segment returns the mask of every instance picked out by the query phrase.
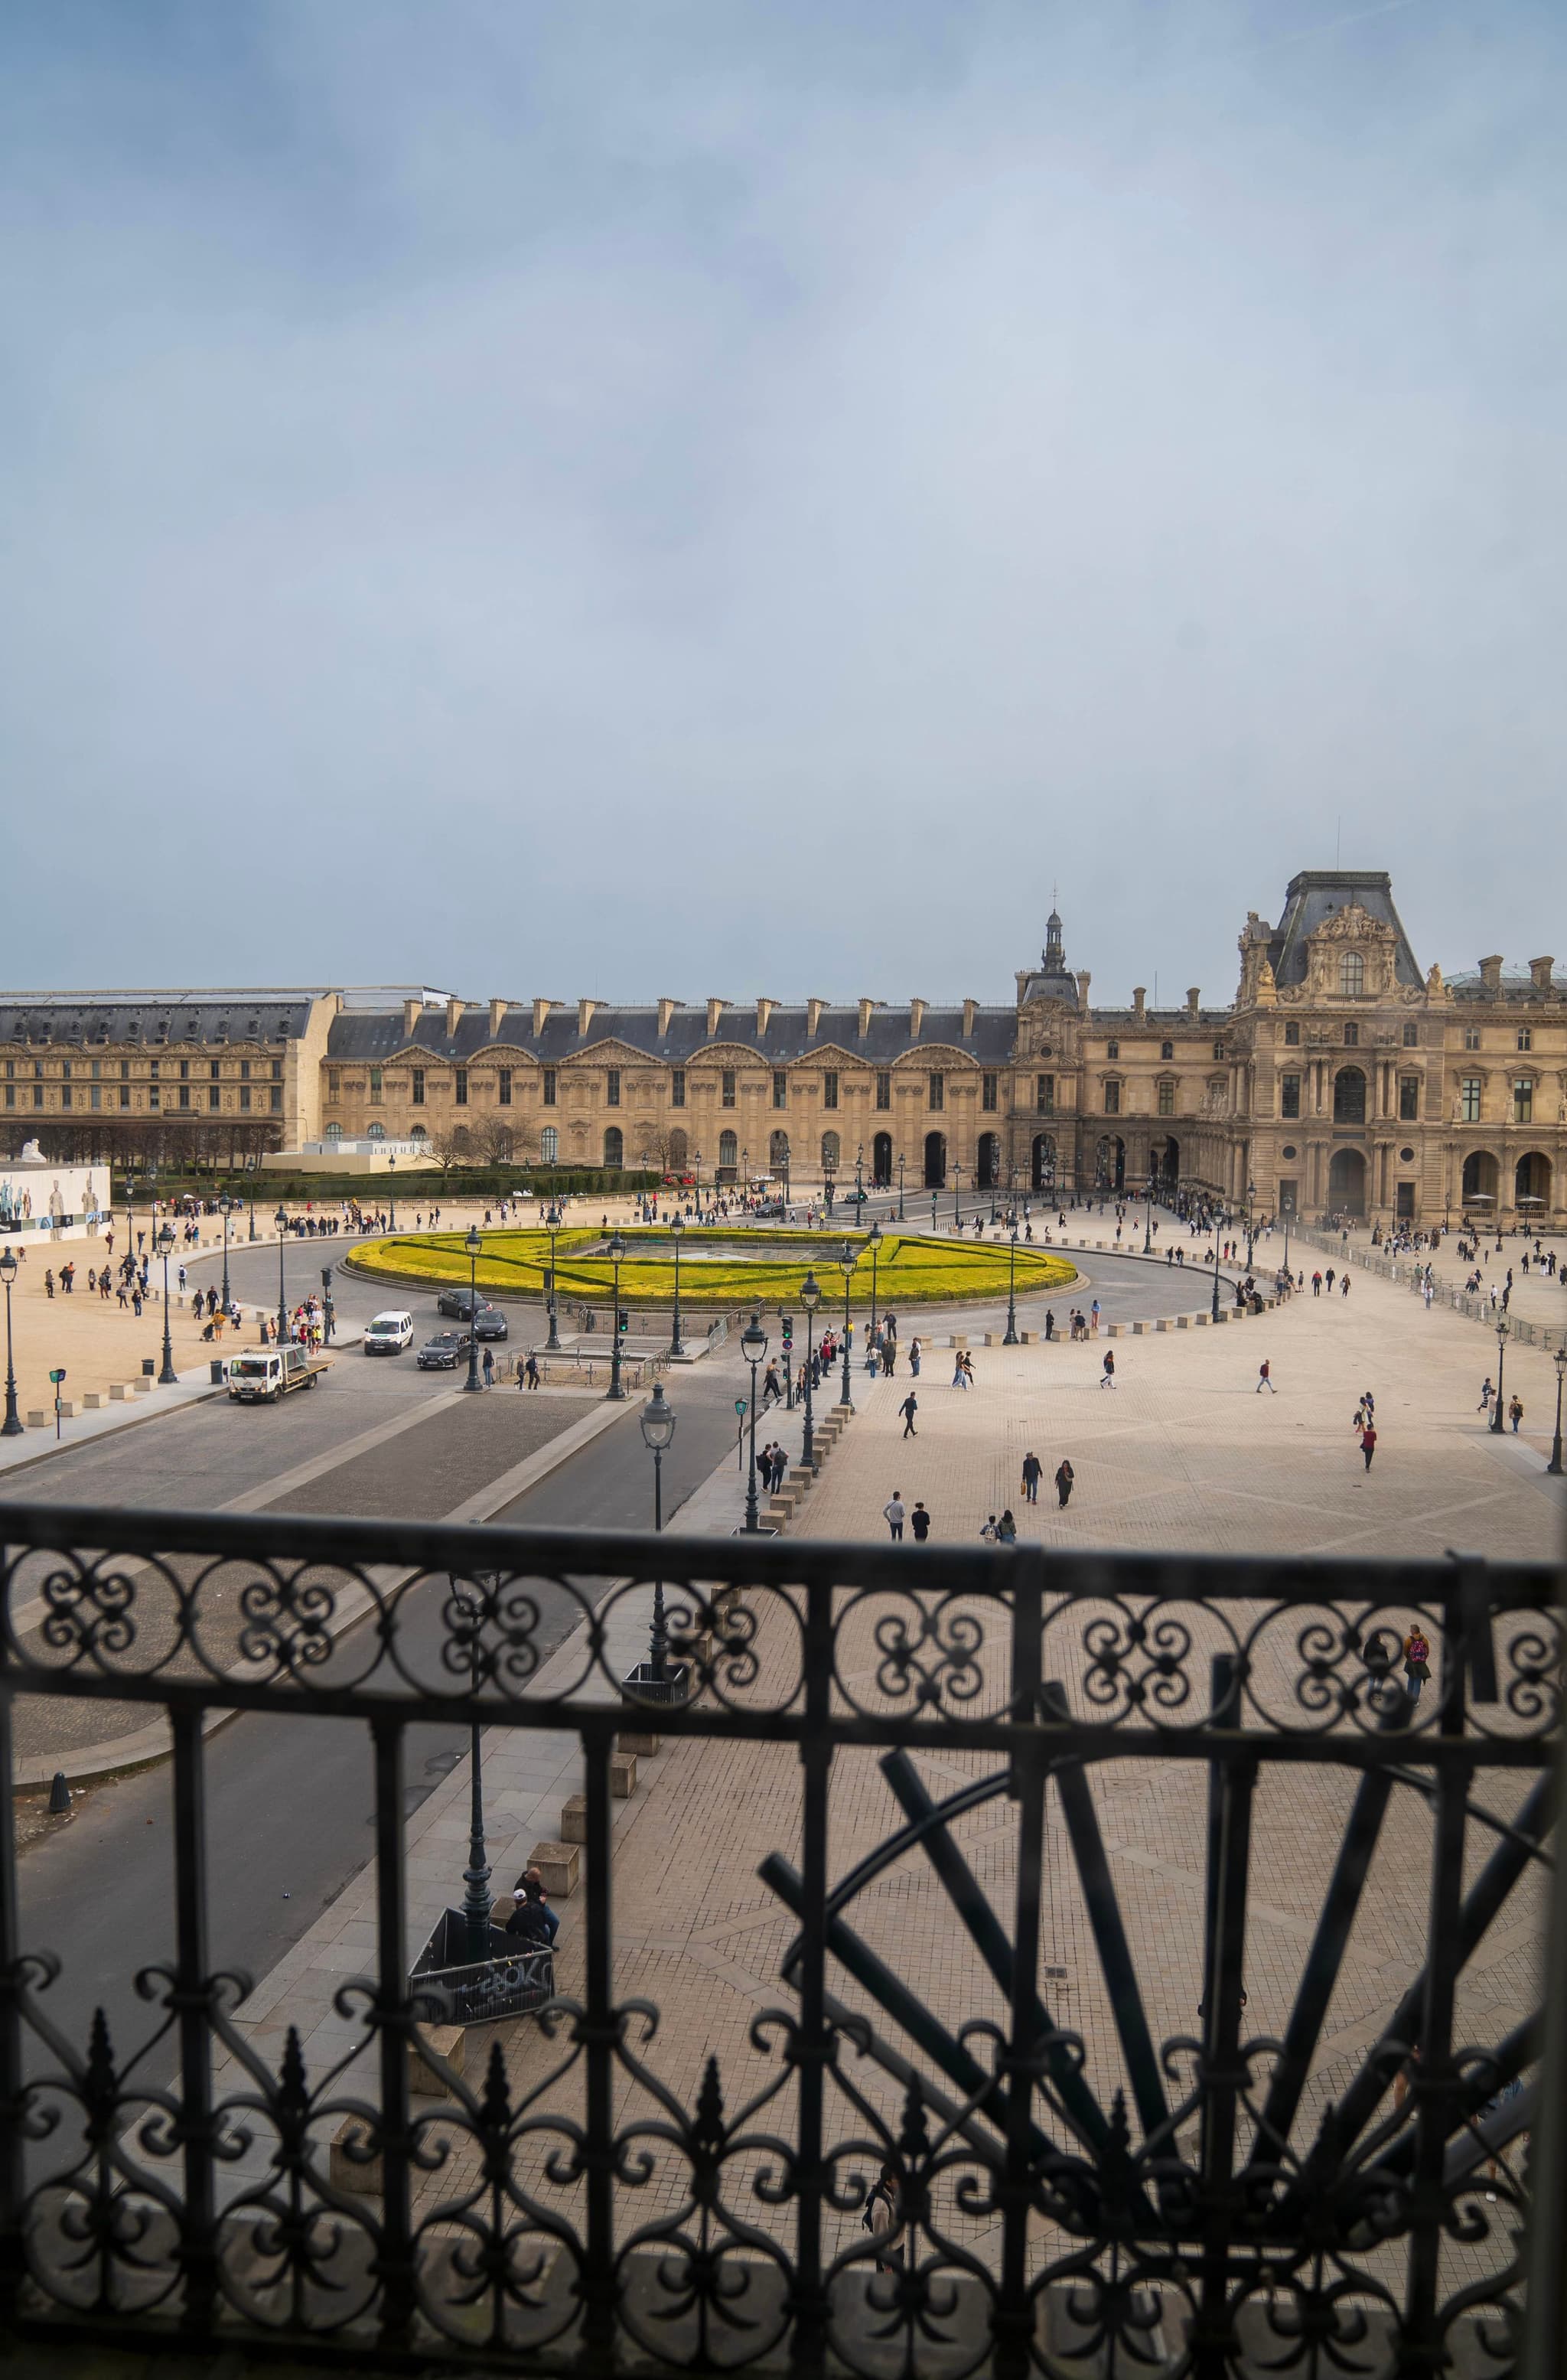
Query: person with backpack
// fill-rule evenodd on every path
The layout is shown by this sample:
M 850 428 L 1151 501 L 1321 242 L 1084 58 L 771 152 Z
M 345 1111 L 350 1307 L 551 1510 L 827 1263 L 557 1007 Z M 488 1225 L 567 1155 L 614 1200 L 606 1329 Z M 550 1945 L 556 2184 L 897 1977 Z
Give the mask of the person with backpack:
M 1430 1680 L 1429 1659 L 1430 1646 L 1419 1622 L 1415 1621 L 1403 1642 L 1403 1667 L 1407 1683 L 1407 1693 L 1410 1700 L 1417 1700 L 1423 1684 Z
M 1377 1430 L 1368 1413 L 1361 1428 L 1359 1440 L 1364 1458 L 1365 1470 L 1367 1475 L 1371 1467 L 1377 1441 Z

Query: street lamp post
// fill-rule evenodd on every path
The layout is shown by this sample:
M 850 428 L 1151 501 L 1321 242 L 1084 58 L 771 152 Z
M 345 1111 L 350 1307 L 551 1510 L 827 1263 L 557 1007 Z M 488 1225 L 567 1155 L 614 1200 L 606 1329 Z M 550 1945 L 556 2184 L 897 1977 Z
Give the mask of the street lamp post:
M 273 1218 L 278 1236 L 279 1273 L 278 1283 L 278 1342 L 280 1345 L 288 1339 L 288 1330 L 285 1272 L 285 1237 L 288 1220 L 286 1211 L 281 1204 Z
M 878 1305 L 878 1270 L 880 1248 L 882 1243 L 882 1234 L 879 1220 L 872 1225 L 868 1243 L 872 1256 L 872 1285 L 870 1313 L 867 1334 L 866 1365 L 868 1369 L 872 1359 Z
M 669 1353 L 673 1359 L 683 1359 L 686 1353 L 681 1335 L 680 1286 L 680 1266 L 681 1245 L 686 1226 L 682 1216 L 677 1208 L 669 1225 L 674 1247 L 674 1305 L 672 1333 Z
M 248 1188 L 249 1205 L 248 1226 L 249 1244 L 256 1244 L 257 1236 L 255 1211 L 255 1178 L 253 1174 Z
M 229 1267 L 229 1249 L 230 1218 L 234 1201 L 225 1192 L 220 1198 L 219 1207 L 223 1220 L 223 1255 L 222 1304 L 225 1313 L 228 1312 L 231 1303 Z
M 477 1329 L 477 1259 L 482 1249 L 482 1242 L 476 1225 L 471 1225 L 463 1244 L 470 1260 L 470 1298 L 468 1313 L 469 1342 L 468 1377 L 463 1384 L 464 1390 L 469 1392 L 482 1392 L 483 1386 L 479 1368 Z
M 1152 1169 L 1150 1165 L 1146 1192 L 1145 1233 L 1144 1255 L 1151 1254 L 1151 1206 L 1154 1188 L 1154 1182 Z
M 1246 1260 L 1248 1275 L 1252 1270 L 1254 1256 L 1255 1230 L 1253 1209 L 1257 1194 L 1255 1182 L 1248 1179 L 1245 1189 L 1246 1207 L 1245 1226 L 1247 1244 L 1247 1257 Z
M 961 1222 L 961 1178 L 962 1169 L 961 1162 L 954 1162 L 954 1226 Z
M 468 1964 L 480 1964 L 489 1960 L 492 1923 L 491 1868 L 487 1859 L 482 1790 L 480 1724 L 476 1708 L 470 1719 L 470 1838 L 463 1904 Z M 482 1672 L 481 1635 L 484 1614 L 482 1585 L 477 1575 L 474 1582 L 481 1600 L 471 1604 L 455 1576 L 451 1577 L 453 1595 L 468 1640 L 471 1693 L 477 1701 Z
M 856 1223 L 862 1214 L 864 1200 L 863 1179 L 863 1166 L 864 1160 L 863 1143 L 856 1147 Z
M 545 1226 L 549 1233 L 551 1249 L 548 1300 L 549 1330 L 544 1352 L 559 1352 L 556 1271 L 556 1243 L 562 1218 L 553 1200 L 545 1216 Z
M 639 1425 L 644 1442 L 654 1459 L 654 1534 L 662 1534 L 662 1460 L 674 1437 L 677 1417 L 664 1398 L 662 1380 L 655 1380 L 651 1399 L 641 1415 Z M 667 1682 L 668 1636 L 662 1576 L 655 1577 L 653 1611 L 650 1642 L 650 1682 L 662 1687 Z
M 1509 1332 L 1508 1320 L 1504 1314 L 1496 1326 L 1499 1353 L 1499 1363 L 1494 1420 L 1490 1427 L 1493 1434 L 1503 1435 L 1505 1424 L 1503 1390 L 1503 1374 L 1505 1344 Z
M 6 1370 L 5 1419 L 0 1427 L 0 1436 L 9 1438 L 23 1434 L 24 1427 L 19 1415 L 13 1354 L 11 1294 L 18 1266 L 15 1250 L 8 1246 L 0 1255 L 0 1281 L 4 1281 L 6 1295 Z
M 164 1328 L 162 1366 L 159 1376 L 159 1385 L 177 1385 L 177 1375 L 174 1366 L 170 1324 L 168 1260 L 176 1237 L 172 1225 L 166 1220 L 157 1236 L 157 1245 L 163 1258 Z
M 395 1172 L 396 1160 L 395 1153 L 388 1156 L 388 1230 L 395 1232 L 396 1228 L 395 1198 Z
M 898 1163 L 898 1186 L 899 1192 L 898 1219 L 901 1223 L 905 1219 L 905 1156 L 900 1153 Z
M 619 1291 L 620 1269 L 626 1254 L 626 1244 L 617 1229 L 610 1242 L 607 1251 L 613 1268 L 613 1304 L 612 1315 L 612 1359 L 611 1380 L 605 1401 L 624 1401 L 626 1395 L 621 1378 L 621 1348 Z
M 1017 1223 L 1014 1217 L 1010 1231 L 1009 1270 L 1009 1293 L 1007 1325 L 1002 1342 L 1004 1346 L 1019 1344 L 1016 1328 L 1014 1290 L 1015 1275 L 1015 1259 L 1019 1235 Z
M 1563 1475 L 1562 1415 L 1563 1403 L 1563 1383 L 1567 1377 L 1567 1342 L 1557 1350 L 1553 1360 L 1556 1371 L 1556 1392 L 1555 1425 L 1551 1457 L 1547 1468 L 1551 1475 Z M 1 1269 L 5 1259 L 0 1259 Z
M 932 1215 L 932 1233 L 937 1231 L 939 1223 L 938 1203 L 939 1197 L 939 1191 L 933 1187 L 931 1193 Z
M 812 1372 L 817 1359 L 814 1332 L 815 1315 L 820 1301 L 821 1292 L 813 1271 L 808 1270 L 800 1291 L 801 1303 L 807 1317 L 807 1362 L 805 1371 L 805 1414 L 802 1455 L 802 1464 L 815 1472 L 817 1465 L 814 1435 Z
M 749 1440 L 748 1475 L 745 1511 L 744 1533 L 759 1534 L 759 1523 L 757 1491 L 756 1445 L 757 1369 L 767 1354 L 768 1340 L 758 1311 L 741 1336 L 741 1352 L 750 1366 L 751 1385 L 748 1415 Z
M 845 1240 L 840 1260 L 844 1281 L 844 1318 L 842 1397 L 844 1406 L 852 1410 L 852 1389 L 850 1363 L 850 1283 L 858 1260 L 851 1244 Z
M 1221 1244 L 1218 1213 L 1216 1209 L 1213 1219 L 1214 1243 L 1214 1263 L 1211 1311 L 1211 1321 L 1218 1323 L 1220 1310 L 1220 1253 Z

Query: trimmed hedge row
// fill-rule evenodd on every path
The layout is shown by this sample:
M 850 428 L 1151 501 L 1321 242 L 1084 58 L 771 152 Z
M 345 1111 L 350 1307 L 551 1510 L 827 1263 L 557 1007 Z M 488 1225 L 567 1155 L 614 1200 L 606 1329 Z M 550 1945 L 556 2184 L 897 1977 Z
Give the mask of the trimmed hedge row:
M 390 1192 L 415 1202 L 432 1203 L 461 1196 L 626 1196 L 658 1188 L 662 1176 L 646 1171 L 613 1172 L 603 1169 L 541 1170 L 534 1175 L 505 1168 L 453 1169 L 443 1179 L 436 1168 L 368 1175 L 270 1170 L 230 1173 L 220 1169 L 175 1172 L 159 1168 L 155 1187 L 159 1197 L 213 1196 L 224 1191 L 248 1198 L 254 1194 L 258 1206 L 276 1198 L 325 1200 L 358 1199 L 362 1206 L 383 1203 Z M 146 1200 L 152 1186 L 140 1172 L 130 1177 L 134 1196 Z M 115 1176 L 115 1196 L 123 1204 L 127 1177 Z

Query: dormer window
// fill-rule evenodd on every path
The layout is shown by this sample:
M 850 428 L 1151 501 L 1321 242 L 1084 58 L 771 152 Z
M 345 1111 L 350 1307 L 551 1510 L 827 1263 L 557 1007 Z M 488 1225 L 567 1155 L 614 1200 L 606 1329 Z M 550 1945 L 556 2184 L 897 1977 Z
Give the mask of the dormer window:
M 1341 995 L 1347 997 L 1357 997 L 1365 992 L 1365 962 L 1364 953 L 1351 949 L 1343 953 L 1341 959 Z

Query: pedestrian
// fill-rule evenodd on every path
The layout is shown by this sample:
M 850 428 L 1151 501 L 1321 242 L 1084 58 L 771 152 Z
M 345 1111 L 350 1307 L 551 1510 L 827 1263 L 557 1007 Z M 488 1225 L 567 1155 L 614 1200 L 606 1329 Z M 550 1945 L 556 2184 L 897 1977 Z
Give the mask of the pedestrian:
M 1014 1516 L 1008 1507 L 1002 1512 L 997 1525 L 998 1541 L 1004 1544 L 1015 1544 L 1017 1533 Z
M 1054 1483 L 1057 1488 L 1059 1509 L 1063 1511 L 1068 1505 L 1075 1483 L 1075 1473 L 1069 1459 L 1063 1458 L 1054 1475 Z
M 899 1409 L 905 1420 L 904 1438 L 916 1436 L 915 1417 L 918 1408 L 917 1395 L 912 1388 Z
M 1478 1409 L 1483 1414 L 1488 1414 L 1489 1406 L 1495 1392 L 1494 1387 L 1488 1375 L 1483 1381 Z
M 1113 1350 L 1107 1350 L 1103 1358 L 1101 1380 L 1099 1384 L 1102 1389 L 1114 1389 L 1116 1385 L 1114 1354 Z
M 485 1389 L 493 1387 L 494 1370 L 494 1361 L 492 1350 L 488 1345 L 484 1349 L 482 1358 L 482 1371 Z
M 1524 1411 L 1521 1399 L 1515 1393 L 1511 1400 L 1508 1408 L 1508 1416 L 1513 1435 L 1517 1435 Z
M 1364 1458 L 1365 1471 L 1368 1474 L 1371 1466 L 1377 1440 L 1377 1430 L 1368 1414 L 1360 1433 L 1360 1444 Z
M 971 1355 L 966 1351 L 962 1356 L 962 1368 L 965 1389 L 972 1389 L 976 1383 Z
M 1342 1277 L 1340 1286 L 1342 1298 L 1349 1296 L 1351 1286 L 1351 1279 L 1346 1270 Z
M 889 1526 L 891 1538 L 894 1541 L 902 1540 L 907 1511 L 901 1499 L 900 1491 L 895 1488 L 889 1501 L 883 1508 L 883 1513 Z
M 890 2162 L 881 2165 L 877 2180 L 868 2194 L 861 2222 L 875 2242 L 875 2266 L 878 2273 L 895 2274 L 906 2268 L 907 2248 L 902 2237 L 903 2226 L 899 2185 L 895 2168 Z
M 46 1269 L 44 1279 L 46 1296 L 49 1300 L 53 1300 L 55 1293 L 55 1276 L 52 1269 Z
M 909 1358 L 911 1375 L 917 1379 L 921 1366 L 922 1352 L 921 1342 L 917 1335 L 910 1342 Z
M 529 1351 L 524 1369 L 523 1379 L 525 1387 L 528 1390 L 538 1390 L 541 1385 L 541 1373 L 536 1353 Z
M 1327 1269 L 1325 1275 L 1325 1285 L 1328 1295 L 1331 1294 L 1336 1275 L 1334 1268 L 1330 1266 Z
M 1419 1622 L 1415 1621 L 1403 1642 L 1403 1667 L 1407 1683 L 1407 1694 L 1411 1700 L 1418 1700 L 1421 1686 L 1430 1680 L 1429 1661 L 1430 1646 Z
M 1264 1388 L 1276 1394 L 1276 1389 L 1271 1379 L 1269 1360 L 1264 1359 L 1260 1365 L 1258 1380 L 1257 1386 L 1257 1393 L 1261 1393 Z
M 1042 1466 L 1035 1454 L 1031 1451 L 1025 1455 L 1022 1466 L 1022 1479 L 1026 1501 L 1031 1504 L 1037 1504 L 1039 1479 L 1042 1474 Z
M 915 1539 L 922 1544 L 927 1540 L 931 1524 L 931 1517 L 922 1502 L 917 1500 L 909 1517 L 909 1522 Z
M 965 1374 L 962 1350 L 954 1351 L 954 1366 L 951 1387 L 955 1388 L 966 1388 L 967 1384 Z
M 981 1541 L 995 1542 L 998 1537 L 998 1528 L 996 1516 L 993 1512 L 988 1515 L 987 1521 L 980 1532 Z

